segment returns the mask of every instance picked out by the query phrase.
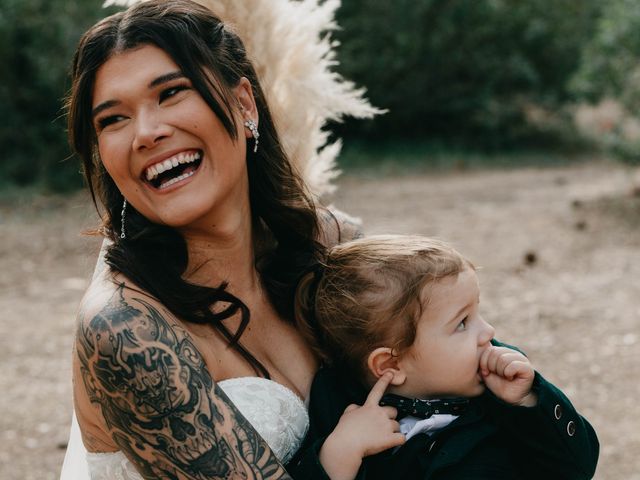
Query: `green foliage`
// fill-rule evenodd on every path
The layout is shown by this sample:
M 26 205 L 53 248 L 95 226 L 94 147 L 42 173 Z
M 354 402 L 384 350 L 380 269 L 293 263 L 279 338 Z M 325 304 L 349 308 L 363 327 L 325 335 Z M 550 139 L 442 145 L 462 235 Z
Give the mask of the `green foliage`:
M 595 33 L 584 49 L 581 65 L 572 83 L 573 91 L 580 97 L 595 101 L 605 97 L 618 98 L 629 110 L 638 111 L 640 103 L 640 3 L 634 0 L 609 0 L 597 23 Z
M 580 67 L 574 77 L 571 84 L 572 91 L 578 101 L 585 101 L 596 105 L 590 107 L 583 105 L 579 108 L 578 122 L 582 124 L 586 136 L 607 151 L 630 163 L 640 164 L 640 114 L 637 113 L 640 107 L 640 3 L 633 0 L 610 0 L 607 4 L 598 20 L 594 34 L 583 50 Z
M 455 171 L 498 168 L 505 169 L 528 166 L 565 166 L 583 160 L 588 157 L 574 154 L 565 155 L 560 152 L 553 152 L 519 148 L 515 150 L 505 150 L 489 153 L 479 150 L 467 149 L 441 143 L 418 141 L 385 141 L 372 143 L 355 140 L 346 144 L 340 156 L 339 167 L 346 172 L 377 176 L 394 175 L 413 175 L 417 172 L 428 171 Z
M 369 97 L 375 105 L 389 109 L 389 113 L 362 128 L 348 124 L 346 130 L 374 138 L 387 136 L 454 139 L 475 146 L 503 146 L 538 138 L 540 133 L 526 118 L 527 106 L 534 105 L 556 110 L 568 97 L 567 82 L 577 67 L 582 46 L 591 34 L 597 17 L 599 1 L 593 0 L 532 0 L 517 2 L 502 0 L 395 0 L 391 3 L 372 0 L 350 0 L 344 2 L 339 14 L 340 68 L 346 77 L 367 86 Z
M 370 122 L 348 122 L 337 127 L 338 134 L 353 137 L 456 144 L 465 148 L 518 146 L 572 134 L 561 114 L 563 105 L 576 90 L 595 98 L 610 89 L 633 105 L 640 101 L 639 72 L 633 58 L 640 44 L 640 7 L 630 0 L 603 2 L 596 0 L 527 0 L 518 2 L 503 0 L 344 0 L 338 13 L 340 73 L 366 87 L 373 103 L 390 111 Z M 76 44 L 84 29 L 109 12 L 101 9 L 101 0 L 0 0 L 0 121 L 0 185 L 38 185 L 57 190 L 75 188 L 81 184 L 77 161 L 69 157 L 62 104 L 68 86 L 67 70 Z M 582 69 L 571 90 L 566 86 L 580 64 Z M 532 121 L 531 112 L 537 113 L 538 121 Z M 605 78 L 597 78 L 601 70 L 607 73 Z
M 97 19 L 104 15 L 99 2 L 59 0 L 0 0 L 0 63 L 4 66 L 0 71 L 0 144 L 2 151 L 2 158 L 0 162 L 0 185 L 24 185 L 37 183 L 49 189 L 62 190 L 78 187 L 81 183 L 77 161 L 70 159 L 66 141 L 65 124 L 62 105 L 68 82 L 67 73 L 75 46 L 83 31 Z

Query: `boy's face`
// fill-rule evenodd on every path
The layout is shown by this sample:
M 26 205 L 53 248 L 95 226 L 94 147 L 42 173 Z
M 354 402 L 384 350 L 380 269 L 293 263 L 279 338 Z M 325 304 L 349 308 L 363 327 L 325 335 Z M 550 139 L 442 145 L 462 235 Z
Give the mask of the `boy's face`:
M 415 341 L 409 349 L 399 357 L 398 366 L 406 375 L 405 383 L 395 389 L 396 392 L 408 396 L 422 398 L 438 398 L 459 396 L 470 397 L 481 395 L 485 388 L 478 369 L 480 356 L 490 343 L 494 335 L 494 328 L 483 320 L 478 310 L 479 302 L 479 288 L 477 276 L 474 270 L 467 268 L 458 275 L 445 278 L 425 287 L 422 295 L 427 294 L 430 299 L 429 303 L 424 305 L 422 314 L 418 324 Z

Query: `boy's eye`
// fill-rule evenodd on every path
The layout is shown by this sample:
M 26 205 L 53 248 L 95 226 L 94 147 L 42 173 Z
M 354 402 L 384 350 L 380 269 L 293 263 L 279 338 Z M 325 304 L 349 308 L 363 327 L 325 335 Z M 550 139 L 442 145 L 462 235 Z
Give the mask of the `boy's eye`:
M 164 102 L 163 101 L 174 96 L 181 91 L 191 88 L 186 85 L 178 85 L 162 90 L 160 94 L 160 102 Z
M 468 322 L 468 317 L 464 317 L 459 323 L 456 328 L 456 331 L 464 331 L 466 328 L 467 320 Z

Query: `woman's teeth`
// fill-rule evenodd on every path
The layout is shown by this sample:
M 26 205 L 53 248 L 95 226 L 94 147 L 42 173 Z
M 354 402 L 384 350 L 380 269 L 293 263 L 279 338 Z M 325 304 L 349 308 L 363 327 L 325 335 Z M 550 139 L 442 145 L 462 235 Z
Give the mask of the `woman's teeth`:
M 195 172 L 195 170 L 190 170 L 192 171 L 183 174 L 171 179 L 166 182 L 163 183 L 157 188 L 162 189 L 167 188 L 167 187 L 193 175 Z
M 201 157 L 201 152 L 194 152 L 192 153 L 181 153 L 153 165 L 146 170 L 145 175 L 147 181 L 154 181 L 161 173 L 166 172 L 180 165 L 197 162 Z M 163 187 L 172 182 L 173 184 L 180 177 L 186 178 L 185 175 L 190 176 L 193 172 L 189 174 L 184 174 L 170 180 L 162 185 Z

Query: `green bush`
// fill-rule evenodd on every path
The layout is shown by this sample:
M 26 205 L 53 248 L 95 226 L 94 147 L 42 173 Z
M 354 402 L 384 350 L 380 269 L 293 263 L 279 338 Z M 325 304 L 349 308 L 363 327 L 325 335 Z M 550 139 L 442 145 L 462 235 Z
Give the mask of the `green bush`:
M 373 104 L 389 109 L 389 113 L 368 122 L 352 122 L 337 126 L 337 133 L 351 138 L 447 142 L 470 147 L 510 147 L 567 134 L 567 128 L 555 128 L 566 124 L 558 113 L 573 91 L 566 86 L 579 65 L 584 44 L 601 55 L 592 59 L 594 73 L 606 61 L 614 62 L 616 38 L 610 40 L 608 31 L 622 28 L 620 36 L 631 44 L 625 65 L 631 65 L 640 8 L 630 1 L 614 0 L 611 8 L 596 0 L 530 0 L 518 2 L 503 0 L 344 0 L 338 12 L 340 72 L 367 88 Z M 34 184 L 57 190 L 79 187 L 78 161 L 68 158 L 62 100 L 69 85 L 67 73 L 73 50 L 84 29 L 108 13 L 101 8 L 101 0 L 0 0 L 0 119 L 0 184 L 26 185 Z M 582 82 L 593 97 L 606 90 L 606 81 L 597 81 L 583 62 Z M 617 71 L 612 63 L 610 70 L 621 74 L 616 92 L 628 91 L 630 83 L 621 67 Z M 597 24 L 600 32 L 596 39 L 607 44 L 607 49 L 588 42 Z M 531 122 L 531 112 L 544 112 L 536 118 L 552 118 L 553 122 Z M 608 15 L 598 22 L 599 8 L 607 8 Z M 606 23 L 623 23 L 624 28 Z
M 526 111 L 530 105 L 552 110 L 559 108 L 569 95 L 567 84 L 577 67 L 582 46 L 592 34 L 599 9 L 599 2 L 592 0 L 532 0 L 521 2 L 493 0 L 395 0 L 391 3 L 372 0 L 345 0 L 338 13 L 340 29 L 337 36 L 342 44 L 339 51 L 340 69 L 344 75 L 367 87 L 369 97 L 375 105 L 389 109 L 389 113 L 362 127 L 347 123 L 342 132 L 376 138 L 393 136 L 402 137 L 443 138 L 475 145 L 500 147 L 537 138 L 541 132 L 527 121 Z
M 578 101 L 593 104 L 592 106 L 582 105 L 577 109 L 576 121 L 589 137 L 606 150 L 632 163 L 640 163 L 640 90 L 640 3 L 630 0 L 612 0 L 607 3 L 597 24 L 595 33 L 584 49 L 580 66 L 571 84 L 573 93 Z
M 575 76 L 572 83 L 573 92 L 580 98 L 596 102 L 604 97 L 617 98 L 631 111 L 638 111 L 640 103 L 640 3 L 634 0 L 610 0 L 598 21 L 591 41 L 587 43 L 582 54 L 580 67 Z
M 0 184 L 11 184 L 16 185 L 39 184 L 46 188 L 61 190 L 76 188 L 81 184 L 78 162 L 69 158 L 62 105 L 64 96 L 68 87 L 68 69 L 75 46 L 83 31 L 91 24 L 105 14 L 99 2 L 59 0 L 0 0 L 0 63 L 4 66 L 0 71 L 0 143 L 2 154 L 0 161 Z

